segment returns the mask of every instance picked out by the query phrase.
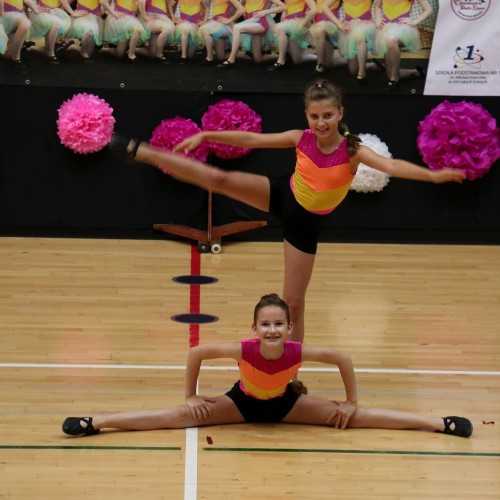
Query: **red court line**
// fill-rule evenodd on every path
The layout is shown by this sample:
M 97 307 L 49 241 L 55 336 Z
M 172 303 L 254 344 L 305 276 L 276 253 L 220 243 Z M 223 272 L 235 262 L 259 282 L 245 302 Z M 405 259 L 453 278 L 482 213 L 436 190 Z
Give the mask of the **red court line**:
M 195 243 L 192 243 L 191 248 L 191 276 L 199 276 L 201 268 L 201 256 L 198 247 Z M 200 285 L 192 284 L 190 287 L 190 313 L 195 314 L 200 313 Z M 189 346 L 192 347 L 199 345 L 200 335 L 199 336 L 200 329 L 200 324 L 190 324 L 189 329 Z

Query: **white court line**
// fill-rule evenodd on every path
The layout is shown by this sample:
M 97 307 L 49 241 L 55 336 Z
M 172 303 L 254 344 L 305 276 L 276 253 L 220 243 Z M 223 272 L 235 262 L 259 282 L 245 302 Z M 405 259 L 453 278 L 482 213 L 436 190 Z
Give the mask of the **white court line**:
M 184 500 L 197 500 L 197 478 L 198 460 L 197 456 L 198 438 L 198 428 L 186 428 L 185 455 Z M 196 387 L 196 391 L 198 394 L 199 386 L 197 381 Z
M 77 369 L 121 369 L 144 370 L 186 370 L 186 365 L 130 365 L 108 364 L 66 364 L 62 363 L 58 364 L 48 363 L 0 363 L 0 368 L 51 368 L 64 369 L 68 368 Z M 455 375 L 494 376 L 500 376 L 500 371 L 457 370 L 408 369 L 398 368 L 394 369 L 388 368 L 355 368 L 355 373 L 406 374 L 432 374 Z M 301 367 L 300 371 L 307 372 L 338 372 L 338 368 L 326 367 Z M 238 366 L 205 366 L 201 365 L 201 370 L 230 371 L 238 371 Z

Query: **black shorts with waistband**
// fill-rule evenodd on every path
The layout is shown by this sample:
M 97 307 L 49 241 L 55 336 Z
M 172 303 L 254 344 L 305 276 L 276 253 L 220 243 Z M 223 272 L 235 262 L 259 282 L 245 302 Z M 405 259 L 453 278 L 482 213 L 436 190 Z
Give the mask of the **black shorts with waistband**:
M 318 241 L 321 233 L 327 222 L 330 214 L 316 214 L 308 211 L 301 206 L 296 200 L 291 189 L 289 176 L 281 178 L 269 178 L 270 184 L 270 213 L 279 219 L 283 226 L 284 239 L 293 246 L 303 252 L 311 254 L 316 254 Z
M 290 383 L 282 396 L 266 400 L 261 400 L 245 394 L 241 389 L 238 381 L 234 385 L 226 394 L 235 404 L 242 415 L 247 422 L 257 422 L 264 423 L 279 422 L 283 420 L 293 407 L 300 396 L 292 388 Z

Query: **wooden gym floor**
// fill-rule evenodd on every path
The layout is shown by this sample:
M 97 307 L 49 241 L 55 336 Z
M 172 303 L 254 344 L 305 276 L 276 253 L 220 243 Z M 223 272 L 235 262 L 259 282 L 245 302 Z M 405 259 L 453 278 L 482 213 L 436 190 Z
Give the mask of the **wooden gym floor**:
M 109 431 L 92 437 L 72 438 L 61 433 L 61 423 L 66 416 L 91 416 L 97 413 L 159 407 L 183 402 L 183 369 L 189 343 L 235 340 L 249 336 L 254 303 L 265 293 L 282 291 L 282 245 L 278 243 L 225 243 L 221 254 L 200 254 L 188 241 L 0 238 L 0 499 L 256 499 L 311 498 L 500 499 L 500 247 L 468 246 L 321 244 L 308 296 L 306 323 L 306 342 L 349 350 L 357 370 L 360 405 L 395 408 L 442 416 L 459 414 L 471 418 L 475 429 L 471 439 L 417 431 L 339 430 L 318 427 L 250 424 L 193 429 L 134 432 Z M 307 364 L 300 373 L 311 393 L 328 398 L 344 397 L 338 372 L 325 366 Z M 233 363 L 222 360 L 205 365 L 200 376 L 200 394 L 223 394 L 238 377 Z M 217 316 L 216 322 L 192 326 L 171 320 L 175 314 L 192 312 Z M 194 274 L 214 277 L 218 281 L 204 285 L 181 284 L 172 278 Z

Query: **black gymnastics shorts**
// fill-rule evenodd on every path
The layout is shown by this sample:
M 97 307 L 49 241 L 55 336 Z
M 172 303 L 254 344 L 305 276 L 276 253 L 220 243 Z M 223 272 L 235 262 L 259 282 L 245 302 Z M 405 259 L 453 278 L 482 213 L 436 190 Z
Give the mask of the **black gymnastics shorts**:
M 283 396 L 274 398 L 269 400 L 261 400 L 245 394 L 241 389 L 238 381 L 234 385 L 226 394 L 235 404 L 244 418 L 246 422 L 271 423 L 282 421 L 294 406 L 300 396 L 292 389 L 289 383 Z
M 321 233 L 328 220 L 330 214 L 322 215 L 310 212 L 303 208 L 296 200 L 291 189 L 289 176 L 282 178 L 269 178 L 270 184 L 270 213 L 279 219 L 283 226 L 284 239 L 297 249 L 310 254 L 316 254 L 318 241 Z

